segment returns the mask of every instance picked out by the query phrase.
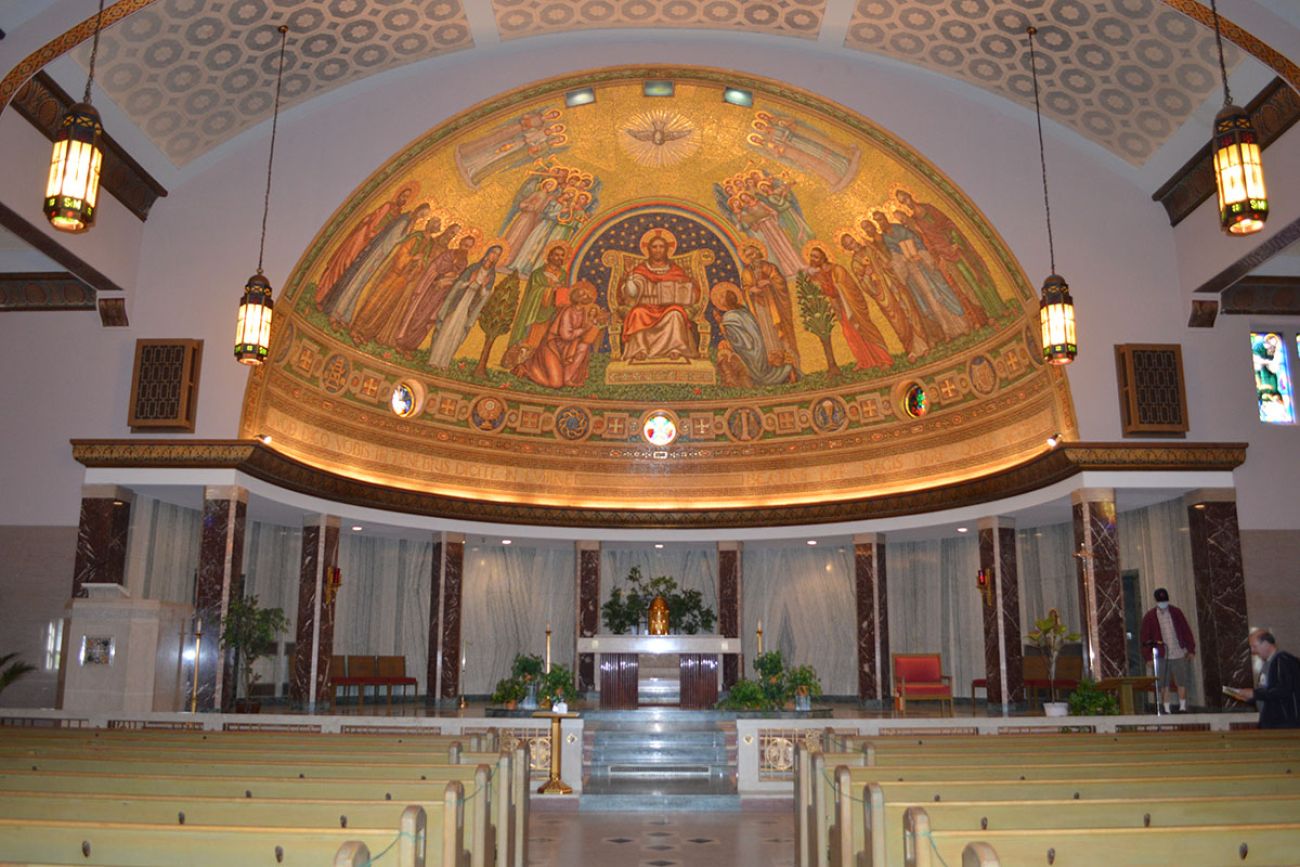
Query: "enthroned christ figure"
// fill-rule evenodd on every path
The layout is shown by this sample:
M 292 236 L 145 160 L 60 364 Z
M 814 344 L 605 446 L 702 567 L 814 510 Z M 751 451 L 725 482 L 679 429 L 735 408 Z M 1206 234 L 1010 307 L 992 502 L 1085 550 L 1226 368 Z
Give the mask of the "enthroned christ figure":
M 646 258 L 628 271 L 621 288 L 624 302 L 631 306 L 624 319 L 622 330 L 623 360 L 629 362 L 663 361 L 682 362 L 698 357 L 699 338 L 697 329 L 686 308 L 699 300 L 699 288 L 688 272 L 670 258 L 677 244 L 674 235 L 663 227 L 645 232 L 640 241 L 640 248 Z

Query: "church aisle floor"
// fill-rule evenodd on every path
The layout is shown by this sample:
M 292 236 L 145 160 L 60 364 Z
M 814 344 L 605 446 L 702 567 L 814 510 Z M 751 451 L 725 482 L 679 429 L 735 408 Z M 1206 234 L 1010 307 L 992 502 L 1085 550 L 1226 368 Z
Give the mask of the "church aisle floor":
M 732 867 L 791 867 L 794 862 L 793 817 L 787 811 L 726 813 L 551 813 L 534 811 L 530 817 L 529 867 Z

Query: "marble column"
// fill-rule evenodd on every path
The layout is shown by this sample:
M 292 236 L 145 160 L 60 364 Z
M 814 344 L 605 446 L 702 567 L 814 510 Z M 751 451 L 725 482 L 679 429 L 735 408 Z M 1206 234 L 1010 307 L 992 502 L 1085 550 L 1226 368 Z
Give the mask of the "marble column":
M 1126 634 L 1114 492 L 1110 489 L 1079 489 L 1072 494 L 1075 553 L 1086 664 L 1090 675 L 1097 680 L 1127 675 Z
M 987 583 L 981 588 L 984 637 L 985 674 L 988 706 L 1002 705 L 1004 709 L 1023 699 L 1023 653 L 1020 626 L 1020 611 L 1014 521 L 1003 517 L 990 517 L 979 520 L 979 562 Z
M 740 542 L 718 542 L 718 634 L 725 637 L 740 638 L 742 575 L 742 548 Z M 723 689 L 729 689 L 739 679 L 742 667 L 741 654 L 724 654 L 722 659 L 723 671 Z
M 1224 704 L 1221 687 L 1248 684 L 1252 678 L 1251 657 L 1247 641 L 1249 628 L 1240 539 L 1234 490 L 1198 490 L 1186 495 L 1195 589 L 1198 649 L 1203 669 L 1205 703 L 1216 708 Z
M 340 519 L 334 516 L 310 515 L 304 521 L 301 544 L 297 623 L 294 656 L 290 681 L 290 697 L 294 705 L 312 712 L 327 698 L 330 659 L 332 655 L 335 618 L 335 588 L 330 587 L 329 578 L 338 564 Z
M 71 597 L 85 597 L 83 585 L 87 583 L 109 583 L 125 586 L 130 517 L 134 494 L 130 490 L 111 485 L 83 485 Z
M 437 696 L 439 700 L 456 700 L 460 694 L 461 658 L 462 591 L 464 567 L 464 534 L 443 532 L 434 546 L 434 570 L 440 569 L 440 575 L 435 575 L 434 595 L 431 599 L 430 661 L 436 660 Z M 436 682 L 431 677 L 430 684 Z
M 242 564 L 247 506 L 247 490 L 237 486 L 205 487 L 196 596 L 196 620 L 203 630 L 198 670 L 197 709 L 201 711 L 225 710 L 232 706 L 237 682 L 233 655 L 218 646 L 222 622 L 231 598 L 242 596 Z
M 432 705 L 436 704 L 439 691 L 441 636 L 441 603 L 444 569 L 445 533 L 434 533 L 431 560 L 429 622 L 426 673 L 426 704 Z
M 890 696 L 890 652 L 888 619 L 885 538 L 883 534 L 859 534 L 854 537 L 855 553 L 855 577 L 857 620 L 858 695 L 861 701 L 873 700 L 884 701 Z
M 578 638 L 595 636 L 599 632 L 601 591 L 600 587 L 601 555 L 600 543 L 596 541 L 577 541 L 576 546 L 576 605 L 577 609 L 576 630 Z M 595 691 L 597 687 L 594 654 L 577 654 L 576 668 L 579 693 Z

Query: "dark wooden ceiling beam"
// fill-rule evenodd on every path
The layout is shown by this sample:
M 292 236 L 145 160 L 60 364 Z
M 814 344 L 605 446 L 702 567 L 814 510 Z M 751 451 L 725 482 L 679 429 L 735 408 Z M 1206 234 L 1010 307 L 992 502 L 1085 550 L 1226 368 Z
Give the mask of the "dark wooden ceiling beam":
M 31 311 L 96 310 L 96 292 L 67 271 L 52 272 L 22 272 L 0 273 L 0 312 Z

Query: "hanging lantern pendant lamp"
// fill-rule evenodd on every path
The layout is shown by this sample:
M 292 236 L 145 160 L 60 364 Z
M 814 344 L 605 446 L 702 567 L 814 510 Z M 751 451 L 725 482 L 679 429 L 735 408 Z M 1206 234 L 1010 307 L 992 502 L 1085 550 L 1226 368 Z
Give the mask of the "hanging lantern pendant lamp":
M 1041 340 L 1044 361 L 1061 366 L 1071 363 L 1077 355 L 1077 342 L 1074 306 L 1067 282 L 1056 271 L 1043 137 L 1036 62 L 1033 40 L 1038 28 L 1031 26 L 1026 31 L 1028 35 L 1036 114 L 1051 272 L 1044 282 L 1041 290 L 1040 313 Z
M 90 103 L 103 16 L 104 0 L 100 0 L 89 62 L 88 77 L 82 101 L 69 107 L 64 116 L 54 143 L 42 210 L 53 227 L 59 230 L 74 233 L 84 232 L 92 226 L 96 215 L 102 160 L 100 141 L 103 129 L 99 114 Z
M 254 366 L 262 364 L 268 356 L 273 307 L 272 286 L 263 273 L 263 262 L 275 147 L 288 27 L 283 25 L 278 28 L 282 38 L 274 105 L 269 157 L 257 270 L 247 281 L 238 311 L 234 351 L 235 358 L 241 363 Z
M 1221 225 L 1224 231 L 1237 235 L 1253 234 L 1263 228 L 1269 209 L 1258 137 L 1245 110 L 1232 103 L 1228 80 L 1216 0 L 1210 0 L 1224 93 L 1224 106 L 1216 116 L 1211 146 Z

